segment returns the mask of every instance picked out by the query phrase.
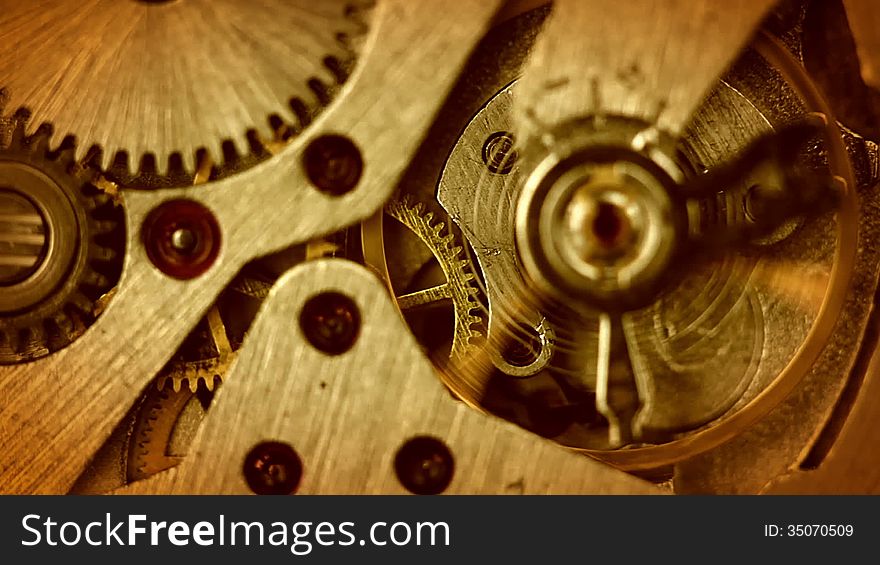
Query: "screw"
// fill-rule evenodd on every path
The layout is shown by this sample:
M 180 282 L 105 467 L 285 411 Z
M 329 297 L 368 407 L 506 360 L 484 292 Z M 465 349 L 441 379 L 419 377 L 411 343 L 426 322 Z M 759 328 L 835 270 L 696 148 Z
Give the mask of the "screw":
M 177 251 L 182 254 L 191 254 L 195 249 L 198 241 L 196 235 L 189 229 L 181 228 L 174 231 L 171 236 L 171 246 Z
M 263 442 L 252 448 L 245 459 L 243 471 L 246 482 L 254 493 L 260 495 L 286 495 L 293 494 L 298 488 L 303 472 L 303 466 L 300 457 L 290 445 L 279 442 Z
M 332 196 L 341 196 L 353 190 L 361 178 L 364 166 L 361 154 L 357 147 L 349 138 L 338 135 L 325 135 L 313 140 L 304 151 L 303 162 L 307 175 L 312 184 L 321 191 Z
M 485 165 L 492 173 L 501 174 L 507 174 L 511 172 L 518 158 L 518 153 L 514 150 L 515 138 L 512 133 L 501 131 L 490 135 L 485 142 L 482 151 L 482 158 Z
M 212 266 L 219 253 L 221 238 L 220 227 L 214 215 L 202 204 L 189 200 L 175 200 L 161 204 L 151 212 L 144 223 L 142 231 L 142 240 L 150 259 L 157 268 L 168 276 L 183 280 L 190 279 L 200 276 Z
M 440 440 L 429 436 L 417 436 L 404 443 L 395 456 L 394 467 L 398 480 L 406 489 L 414 494 L 423 495 L 433 495 L 443 493 L 451 482 L 454 471 L 454 461 L 451 453 L 447 446 Z
M 326 292 L 310 298 L 305 304 L 300 315 L 300 326 L 305 336 L 315 348 L 329 355 L 338 355 L 346 352 L 352 347 L 358 338 L 361 322 L 358 307 L 352 299 L 340 293 L 334 292 Z

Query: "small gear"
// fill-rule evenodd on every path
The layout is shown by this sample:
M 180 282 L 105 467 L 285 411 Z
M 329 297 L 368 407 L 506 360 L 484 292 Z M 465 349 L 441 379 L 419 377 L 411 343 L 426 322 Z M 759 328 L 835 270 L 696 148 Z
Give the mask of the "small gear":
M 213 391 L 207 389 L 204 385 L 177 390 L 163 389 L 154 385 L 146 393 L 139 407 L 130 432 L 124 470 L 126 481 L 131 482 L 141 480 L 177 465 L 185 454 L 213 397 Z
M 140 480 L 179 464 L 207 410 L 215 390 L 221 383 L 236 353 L 227 333 L 219 308 L 215 305 L 185 341 L 173 359 L 148 388 L 134 413 L 128 438 L 124 473 L 128 482 Z
M 144 479 L 176 465 L 185 454 L 209 406 L 215 390 L 221 385 L 237 352 L 241 336 L 230 336 L 234 331 L 228 330 L 219 306 L 215 305 L 187 338 L 175 356 L 147 390 L 133 415 L 125 463 L 125 475 L 128 482 Z M 239 287 L 248 289 L 261 287 L 256 279 L 239 276 L 231 287 L 234 292 L 252 298 L 256 296 L 239 291 Z
M 127 434 L 123 473 L 127 482 L 138 481 L 177 465 L 185 455 L 210 405 L 214 393 L 222 384 L 242 342 L 246 329 L 252 321 L 250 317 L 265 297 L 272 284 L 262 278 L 240 274 L 184 342 L 176 354 L 147 390 L 132 415 Z
M 185 389 L 195 393 L 201 384 L 209 391 L 213 391 L 216 384 L 222 381 L 236 355 L 237 349 L 231 342 L 219 307 L 215 305 L 195 330 L 187 339 L 177 354 L 156 380 L 156 386 L 159 391 L 169 389 L 178 392 Z
M 13 119 L 0 122 L 0 288 L 0 365 L 34 360 L 66 346 L 75 340 L 99 315 L 107 295 L 119 279 L 124 247 L 124 221 L 121 209 L 113 198 L 95 186 L 96 170 L 76 165 L 73 147 L 65 146 L 54 152 L 48 149 L 48 136 L 44 127 L 31 136 L 26 136 L 26 116 L 18 115 Z
M 157 387 L 161 390 L 172 389 L 175 393 L 185 389 L 195 393 L 200 383 L 213 392 L 216 383 L 222 382 L 223 378 L 227 371 L 234 355 L 196 361 L 174 363 L 157 379 Z
M 95 145 L 102 150 L 95 163 L 106 169 L 108 160 L 158 158 L 161 171 L 167 170 L 169 161 L 179 159 L 186 170 L 193 172 L 196 152 L 204 147 L 217 163 L 229 148 L 244 154 L 252 145 L 252 134 L 269 141 L 281 122 L 294 134 L 307 126 L 322 107 L 326 106 L 352 69 L 371 3 L 360 0 L 331 0 L 319 2 L 304 0 L 193 0 L 171 1 L 121 0 L 57 0 L 53 2 L 4 2 L 0 31 L 0 90 L 7 90 L 11 112 L 23 107 L 32 111 L 34 128 L 43 123 L 51 124 L 57 134 L 76 136 L 78 160 Z
M 482 307 L 478 299 L 479 290 L 475 283 L 476 276 L 470 269 L 468 261 L 462 258 L 463 247 L 446 227 L 444 222 L 435 222 L 433 212 L 426 211 L 423 203 L 413 203 L 411 198 L 405 197 L 401 199 L 394 199 L 386 205 L 385 213 L 399 222 L 417 236 L 436 259 L 446 279 L 446 283 L 396 297 L 398 306 L 402 311 L 445 299 L 451 300 L 454 312 L 454 331 L 450 355 L 451 361 L 459 361 L 465 358 L 482 335 L 478 328 L 484 321 L 474 313 L 480 311 Z

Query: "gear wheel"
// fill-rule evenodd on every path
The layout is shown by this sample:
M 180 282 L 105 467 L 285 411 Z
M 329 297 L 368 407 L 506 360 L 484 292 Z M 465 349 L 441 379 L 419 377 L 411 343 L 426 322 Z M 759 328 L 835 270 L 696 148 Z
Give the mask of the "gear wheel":
M 157 385 L 160 390 L 170 389 L 176 392 L 187 389 L 191 392 L 195 392 L 201 382 L 208 390 L 213 391 L 217 382 L 221 382 L 228 369 L 234 357 L 234 353 L 229 355 L 199 361 L 175 363 L 167 372 L 158 378 Z
M 209 312 L 206 318 L 188 339 L 188 343 L 184 345 L 183 350 L 192 350 L 189 356 L 181 353 L 175 358 L 158 378 L 156 384 L 159 390 L 171 389 L 176 392 L 186 389 L 195 394 L 201 382 L 208 391 L 213 391 L 216 383 L 221 382 L 235 356 L 237 349 L 231 345 L 219 309 L 215 306 Z
M 160 168 L 166 171 L 169 159 L 177 154 L 188 172 L 193 170 L 196 152 L 203 147 L 217 161 L 229 142 L 240 153 L 252 146 L 250 135 L 270 140 L 280 121 L 290 126 L 291 133 L 303 129 L 330 100 L 353 66 L 358 38 L 365 33 L 368 3 L 361 0 L 333 0 L 318 2 L 306 0 L 192 0 L 170 1 L 120 0 L 59 0 L 52 2 L 4 2 L 0 33 L 5 40 L 0 50 L 0 88 L 8 92 L 10 109 L 28 108 L 32 113 L 34 126 L 51 123 L 56 133 L 77 137 L 77 160 L 95 145 L 103 150 L 95 163 L 103 169 L 112 156 L 118 163 L 120 151 L 141 163 L 146 156 L 161 160 Z
M 128 482 L 141 480 L 177 465 L 187 451 L 201 420 L 205 415 L 214 393 L 203 385 L 176 391 L 154 385 L 150 387 L 138 409 L 138 413 L 131 428 L 125 462 L 125 475 Z
M 146 391 L 133 415 L 127 442 L 124 472 L 127 482 L 141 480 L 176 465 L 186 453 L 200 423 L 207 411 L 214 393 L 222 383 L 244 336 L 227 326 L 227 322 L 236 326 L 235 318 L 224 318 L 221 298 L 187 338 L 173 359 Z M 253 299 L 259 302 L 266 296 L 260 292 L 270 283 L 240 275 L 229 288 L 240 310 L 249 310 L 244 300 Z
M 451 300 L 454 312 L 454 331 L 450 353 L 450 359 L 454 362 L 464 359 L 482 333 L 476 328 L 482 323 L 482 319 L 473 313 L 482 309 L 477 297 L 479 290 L 475 284 L 476 275 L 469 269 L 469 262 L 462 258 L 463 247 L 446 227 L 444 222 L 435 222 L 433 212 L 427 211 L 423 203 L 414 203 L 410 197 L 395 199 L 386 205 L 385 213 L 399 222 L 418 237 L 436 259 L 446 279 L 444 284 L 402 295 L 396 296 L 398 307 L 404 312 L 411 309 L 447 299 Z
M 76 165 L 73 148 L 68 146 L 51 153 L 48 148 L 49 139 L 45 127 L 27 138 L 24 115 L 0 122 L 0 293 L 0 365 L 34 360 L 66 346 L 76 339 L 99 315 L 103 301 L 119 278 L 124 246 L 124 221 L 121 209 L 111 197 L 91 183 L 97 178 L 94 170 Z
M 186 452 L 217 388 L 221 385 L 229 367 L 236 355 L 239 337 L 230 338 L 219 307 L 215 305 L 186 340 L 180 350 L 147 390 L 133 416 L 127 443 L 124 474 L 128 482 L 144 479 L 176 465 Z M 232 288 L 239 292 L 238 287 L 252 288 L 252 279 L 239 276 Z

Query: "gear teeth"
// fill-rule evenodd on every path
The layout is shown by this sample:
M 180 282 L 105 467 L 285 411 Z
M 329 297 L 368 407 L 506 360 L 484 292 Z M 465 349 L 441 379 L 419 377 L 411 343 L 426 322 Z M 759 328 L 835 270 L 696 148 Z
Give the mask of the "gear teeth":
M 72 149 L 74 162 L 83 162 L 88 161 L 101 170 L 106 170 L 108 165 L 107 161 L 109 155 L 115 155 L 117 150 L 103 143 L 93 143 L 93 145 L 87 147 L 79 143 L 75 143 Z
M 289 109 L 294 114 L 285 116 L 294 123 L 298 124 L 298 131 L 302 131 L 309 126 L 312 120 L 312 113 L 304 101 L 297 97 L 289 99 Z
M 32 344 L 41 344 L 46 342 L 47 336 L 45 329 L 42 325 L 35 325 L 25 329 L 22 333 L 20 346 L 30 348 Z
M 112 182 L 125 185 L 130 188 L 160 188 L 176 186 L 189 186 L 192 182 L 192 175 L 196 173 L 200 154 L 204 149 L 195 150 L 190 154 L 178 151 L 166 155 L 149 152 L 141 152 L 147 148 L 130 148 L 130 151 L 119 149 L 110 149 L 106 148 L 93 164 L 100 163 L 99 169 L 106 171 L 105 177 Z M 131 166 L 135 155 L 141 155 L 136 166 Z M 105 158 L 112 155 L 112 159 Z
M 187 169 L 184 163 L 182 152 L 175 152 L 168 156 L 167 160 L 163 166 L 165 176 L 183 177 L 187 175 Z M 195 158 L 193 169 L 195 172 L 195 163 L 197 162 L 197 158 Z
M 209 159 L 211 154 L 204 146 L 191 152 L 181 152 L 182 166 L 186 172 L 190 171 L 197 172 L 199 165 L 202 161 L 202 159 Z
M 55 315 L 52 319 L 55 324 L 64 335 L 70 336 L 75 335 L 76 328 L 74 322 L 67 315 L 62 312 Z
M 93 260 L 102 263 L 111 263 L 119 257 L 119 254 L 114 250 L 99 244 L 93 243 L 91 246 L 91 255 Z
M 80 314 L 88 314 L 92 308 L 92 301 L 86 296 L 80 292 L 75 292 L 68 298 L 69 305 L 75 308 Z
M 138 167 L 138 171 L 139 175 L 158 176 L 158 168 L 155 154 L 147 152 L 142 155 Z
M 97 192 L 89 201 L 86 207 L 89 213 L 93 213 L 113 202 L 112 198 L 108 194 L 101 192 Z M 111 224 L 114 222 L 100 222 L 100 229 L 105 229 L 107 223 Z
M 307 84 L 314 95 L 319 105 L 324 106 L 329 104 L 331 100 L 331 94 L 330 90 L 322 80 L 316 77 L 307 80 Z
M 197 392 L 200 383 L 203 383 L 207 390 L 211 391 L 215 391 L 215 382 L 223 379 L 218 379 L 219 375 L 213 375 L 195 374 L 197 370 L 189 367 L 185 369 L 186 374 L 165 375 L 161 377 L 155 382 L 159 390 L 172 390 L 176 393 L 186 388 L 193 393 Z
M 323 63 L 324 68 L 330 72 L 335 83 L 341 85 L 348 79 L 350 74 L 349 71 L 338 57 L 334 55 L 329 55 L 324 58 Z
M 104 153 L 100 146 L 94 145 L 85 152 L 84 157 L 78 161 L 82 168 L 87 169 L 91 169 L 88 165 L 95 167 L 102 171 L 98 163 L 102 158 Z M 69 144 L 69 148 L 73 150 L 69 153 L 72 157 L 74 162 L 76 163 L 76 146 L 75 139 L 70 139 Z
M 117 229 L 117 225 L 115 222 L 104 220 L 100 221 L 95 221 L 95 235 L 104 235 L 112 233 Z
M 129 153 L 121 150 L 112 152 L 106 149 L 105 149 L 100 157 L 96 162 L 102 170 L 105 170 L 112 174 L 116 174 L 124 176 L 129 174 L 131 170 L 130 163 Z M 113 154 L 112 162 L 108 164 L 106 161 L 106 156 Z
M 107 277 L 95 271 L 89 271 L 83 276 L 81 284 L 88 287 L 101 288 L 106 288 L 110 286 L 110 281 Z
M 191 152 L 185 151 L 174 153 L 168 157 L 162 167 L 163 174 L 168 175 L 178 175 L 182 176 L 190 172 L 195 172 L 198 165 L 199 159 L 198 155 L 201 148 Z
M 124 248 L 115 241 L 121 225 L 118 210 L 111 212 L 109 205 L 112 201 L 109 196 L 88 184 L 96 175 L 96 170 L 87 163 L 79 165 L 76 160 L 75 141 L 72 136 L 66 136 L 57 147 L 52 148 L 53 128 L 48 124 L 32 124 L 27 111 L 18 111 L 10 118 L 0 117 L 0 139 L 2 143 L 3 159 L 26 164 L 37 168 L 50 176 L 58 183 L 75 206 L 83 208 L 89 216 L 81 244 L 88 247 L 86 264 L 78 264 L 73 282 L 58 286 L 57 294 L 44 304 L 37 304 L 32 311 L 1 316 L 0 325 L 4 326 L 5 343 L 0 344 L 0 363 L 17 363 L 35 360 L 41 356 L 65 347 L 85 331 L 86 327 L 94 321 L 95 294 L 104 294 L 114 283 L 118 274 L 115 263 L 119 261 Z M 33 135 L 28 135 L 29 125 L 37 127 Z
M 434 223 L 434 213 L 425 211 L 424 203 L 414 202 L 409 194 L 391 200 L 386 206 L 386 212 L 412 231 L 431 251 L 440 264 L 453 291 L 452 301 L 455 313 L 455 328 L 451 356 L 456 357 L 463 356 L 474 340 L 474 336 L 479 334 L 472 326 L 480 325 L 483 321 L 480 317 L 474 316 L 472 312 L 482 310 L 477 300 L 479 290 L 473 283 L 477 277 L 470 269 L 469 262 L 459 258 L 465 247 L 457 244 L 455 236 L 442 221 Z
M 233 167 L 243 159 L 243 153 L 240 149 L 239 143 L 232 139 L 226 139 L 219 145 L 220 149 L 220 152 L 212 154 L 217 155 L 222 155 L 223 159 L 223 165 L 227 167 Z
M 27 149 L 31 154 L 40 155 L 45 155 L 50 152 L 50 142 L 53 131 L 51 126 L 47 124 L 43 124 L 39 126 L 34 134 L 28 138 L 26 143 Z
M 370 10 L 374 8 L 376 4 L 376 0 L 355 0 L 346 5 L 345 15 L 348 20 L 359 26 L 357 33 L 362 35 L 368 31 L 368 26 L 366 17 Z
M 74 162 L 82 162 L 87 160 L 101 170 L 108 170 L 112 166 L 119 170 L 124 170 L 126 178 L 134 177 L 134 170 L 127 161 L 122 165 L 116 159 L 118 153 L 125 152 L 137 161 L 143 156 L 157 152 L 155 173 L 163 176 L 182 171 L 190 175 L 196 172 L 199 151 L 204 151 L 211 156 L 215 163 L 237 162 L 243 157 L 265 157 L 267 153 L 265 144 L 252 142 L 256 138 L 271 140 L 278 128 L 271 125 L 268 119 L 258 121 L 243 131 L 228 131 L 226 137 L 209 139 L 199 147 L 191 138 L 173 139 L 175 131 L 159 131 L 160 142 L 148 146 L 144 138 L 122 139 L 109 128 L 93 128 L 93 137 L 82 139 L 71 150 Z M 339 7 L 338 22 L 327 20 L 327 28 L 332 35 L 320 42 L 326 55 L 315 62 L 312 72 L 302 78 L 305 88 L 296 88 L 296 95 L 289 98 L 286 105 L 276 109 L 274 113 L 286 122 L 284 130 L 297 134 L 311 124 L 321 109 L 329 105 L 350 77 L 369 29 L 369 16 L 377 2 L 354 0 Z M 70 119 L 69 112 L 37 103 L 41 110 L 33 116 L 41 121 L 49 121 L 70 134 L 84 133 L 68 130 L 76 126 Z M 0 93 L 0 112 L 26 106 L 24 102 L 4 88 Z M 35 121 L 24 119 L 19 121 L 18 139 L 24 139 L 38 127 Z M 182 150 L 178 152 L 168 150 L 167 141 L 180 141 Z M 93 155 L 88 154 L 93 146 L 103 149 Z M 208 120 L 206 127 L 212 130 L 218 128 Z M 214 135 L 216 131 L 206 131 L 206 135 Z M 230 158 L 229 145 L 235 157 Z M 186 124 L 174 124 L 175 129 Z M 26 89 L 18 88 L 19 93 Z
M 75 151 L 74 147 L 70 146 L 65 146 L 64 141 L 59 147 L 57 156 L 56 157 L 56 161 L 66 167 L 73 166 L 76 162 L 76 158 Z
M 30 115 L 29 112 L 19 110 L 13 117 L 13 125 L 10 142 L 10 146 L 17 147 L 22 147 L 26 146 L 26 141 L 28 137 L 26 129 L 26 125 L 29 120 Z

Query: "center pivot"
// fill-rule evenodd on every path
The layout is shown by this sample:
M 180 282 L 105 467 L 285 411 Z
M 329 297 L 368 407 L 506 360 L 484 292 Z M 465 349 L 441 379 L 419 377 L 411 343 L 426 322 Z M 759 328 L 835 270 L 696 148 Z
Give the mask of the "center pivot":
M 686 222 L 674 201 L 675 183 L 667 172 L 644 155 L 625 148 L 597 146 L 581 150 L 562 160 L 551 154 L 538 165 L 526 182 L 517 207 L 517 242 L 521 260 L 532 281 L 548 293 L 562 299 L 577 298 L 600 310 L 619 311 L 640 307 L 653 299 L 673 257 Z

